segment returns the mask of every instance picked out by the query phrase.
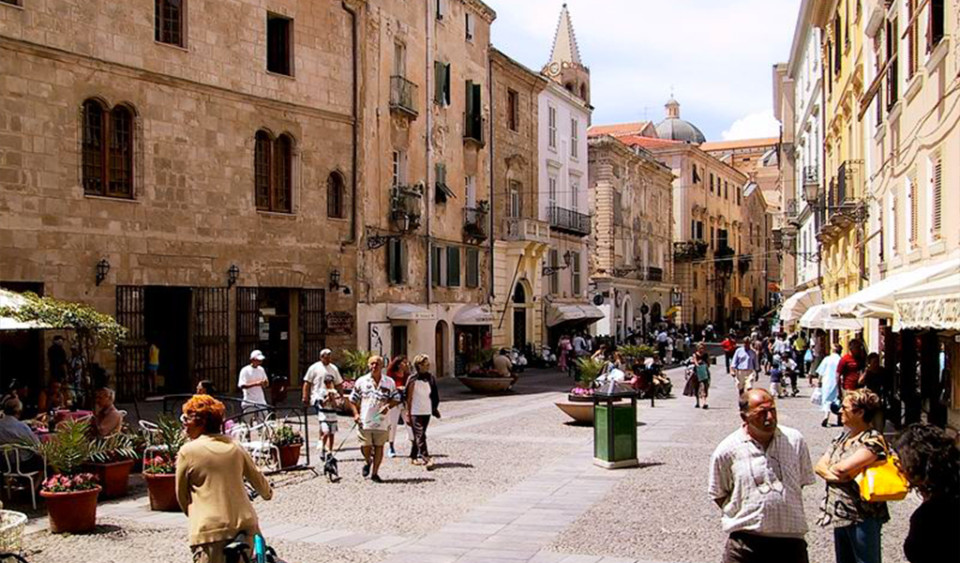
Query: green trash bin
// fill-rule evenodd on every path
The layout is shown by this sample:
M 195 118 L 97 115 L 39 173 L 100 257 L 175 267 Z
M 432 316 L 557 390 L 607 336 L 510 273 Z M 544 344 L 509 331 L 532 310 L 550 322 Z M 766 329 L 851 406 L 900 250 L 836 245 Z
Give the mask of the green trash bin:
M 612 469 L 638 466 L 637 452 L 636 393 L 633 388 L 621 383 L 611 381 L 594 392 L 594 464 L 603 468 Z

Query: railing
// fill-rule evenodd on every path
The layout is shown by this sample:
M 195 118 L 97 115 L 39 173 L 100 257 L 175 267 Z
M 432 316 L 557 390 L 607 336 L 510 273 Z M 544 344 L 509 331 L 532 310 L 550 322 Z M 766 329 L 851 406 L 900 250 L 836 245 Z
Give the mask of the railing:
M 390 107 L 415 117 L 418 115 L 417 101 L 418 95 L 418 86 L 414 83 L 401 76 L 392 76 L 390 84 Z
M 463 137 L 465 142 L 472 142 L 482 147 L 484 144 L 484 120 L 481 114 L 464 112 L 464 118 Z
M 742 276 L 749 271 L 752 263 L 752 255 L 740 255 L 737 262 L 739 271 Z
M 590 234 L 591 230 L 590 216 L 576 211 L 555 206 L 548 207 L 550 226 L 558 230 L 584 235 Z
M 648 267 L 644 278 L 649 281 L 663 281 L 663 269 L 658 267 Z
M 391 218 L 400 230 L 404 232 L 417 229 L 420 225 L 422 215 L 423 185 L 417 185 L 415 186 L 396 186 L 391 189 Z
M 728 276 L 733 273 L 735 251 L 731 247 L 721 244 L 714 253 L 714 261 L 717 274 L 721 276 Z
M 697 260 L 705 258 L 708 247 L 707 243 L 701 240 L 691 240 L 693 241 L 674 242 L 674 261 L 681 262 Z
M 464 234 L 467 239 L 476 242 L 482 242 L 488 238 L 487 220 L 488 216 L 488 207 L 484 201 L 480 201 L 477 207 L 464 207 L 463 228 Z
M 549 225 L 544 222 L 526 218 L 507 218 L 504 222 L 504 239 L 510 241 L 525 241 L 549 243 L 550 239 Z

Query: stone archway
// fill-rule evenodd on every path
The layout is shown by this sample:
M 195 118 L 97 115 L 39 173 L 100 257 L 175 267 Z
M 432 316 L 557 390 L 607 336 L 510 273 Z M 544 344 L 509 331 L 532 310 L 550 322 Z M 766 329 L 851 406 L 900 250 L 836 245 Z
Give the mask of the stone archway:
M 624 332 L 623 337 L 627 340 L 634 330 L 634 308 L 630 294 L 626 294 L 623 300 L 621 316 L 623 320 Z
M 511 309 L 512 333 L 513 337 L 511 343 L 513 347 L 519 349 L 525 346 L 530 341 L 529 326 L 531 317 L 532 301 L 532 293 L 526 280 L 519 280 L 514 287 L 511 300 Z

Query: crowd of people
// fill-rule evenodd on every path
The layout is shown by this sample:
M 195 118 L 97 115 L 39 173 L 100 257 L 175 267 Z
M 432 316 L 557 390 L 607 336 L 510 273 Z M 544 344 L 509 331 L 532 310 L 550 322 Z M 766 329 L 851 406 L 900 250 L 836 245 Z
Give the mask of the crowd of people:
M 865 500 L 860 483 L 866 470 L 893 460 L 911 486 L 921 494 L 924 503 L 914 513 L 903 549 L 909 562 L 960 561 L 960 453 L 953 438 L 937 427 L 923 422 L 907 427 L 893 445 L 884 437 L 885 422 L 883 392 L 890 382 L 876 354 L 867 354 L 863 342 L 854 338 L 845 345 L 835 343 L 828 355 L 825 335 L 814 335 L 811 343 L 805 334 L 760 336 L 755 333 L 738 341 L 733 332 L 721 343 L 727 374 L 736 380 L 742 426 L 719 444 L 711 457 L 708 492 L 721 510 L 723 529 L 728 535 L 723 557 L 724 563 L 807 562 L 807 519 L 803 509 L 802 488 L 822 481 L 824 489 L 816 525 L 832 530 L 836 563 L 881 563 L 881 529 L 890 518 L 886 501 Z M 841 430 L 814 465 L 801 432 L 778 424 L 776 400 L 799 394 L 798 381 L 805 375 L 813 391 L 810 398 L 823 409 L 826 428 L 833 413 Z M 763 375 L 769 376 L 769 388 L 760 384 Z

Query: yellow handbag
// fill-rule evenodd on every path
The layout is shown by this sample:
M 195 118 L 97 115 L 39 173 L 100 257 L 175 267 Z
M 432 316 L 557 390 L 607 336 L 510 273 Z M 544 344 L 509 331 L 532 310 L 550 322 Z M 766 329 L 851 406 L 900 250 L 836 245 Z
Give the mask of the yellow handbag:
M 909 491 L 909 483 L 900 469 L 898 456 L 894 453 L 887 450 L 885 459 L 877 462 L 866 468 L 854 478 L 859 486 L 861 498 L 868 502 L 882 502 L 903 500 Z

